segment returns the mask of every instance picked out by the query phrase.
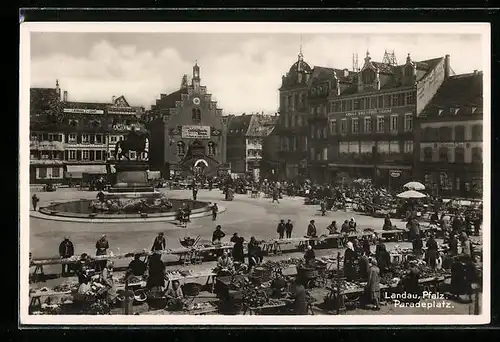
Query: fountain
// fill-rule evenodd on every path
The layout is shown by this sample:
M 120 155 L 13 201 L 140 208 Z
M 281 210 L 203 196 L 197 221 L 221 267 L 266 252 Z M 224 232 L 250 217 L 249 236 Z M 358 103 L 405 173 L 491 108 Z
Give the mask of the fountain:
M 187 199 L 168 199 L 164 193 L 160 192 L 150 185 L 148 181 L 148 175 L 149 163 L 145 160 L 132 160 L 128 159 L 122 160 L 123 150 L 127 151 L 134 150 L 139 153 L 147 151 L 147 138 L 144 138 L 144 145 L 140 142 L 132 145 L 133 140 L 129 139 L 123 141 L 117 146 L 115 166 L 116 174 L 114 185 L 107 190 L 99 192 L 95 200 L 87 199 L 53 204 L 40 208 L 39 212 L 46 215 L 64 217 L 75 219 L 145 219 L 149 218 L 171 220 L 175 219 L 176 212 L 185 205 L 189 205 L 193 215 L 209 215 L 211 210 L 208 202 L 195 201 Z

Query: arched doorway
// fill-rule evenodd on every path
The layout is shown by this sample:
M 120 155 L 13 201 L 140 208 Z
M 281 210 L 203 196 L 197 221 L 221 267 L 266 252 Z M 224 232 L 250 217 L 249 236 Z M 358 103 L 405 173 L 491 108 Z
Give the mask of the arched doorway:
M 207 161 L 203 159 L 199 159 L 195 161 L 193 167 L 193 172 L 196 178 L 204 175 L 206 170 L 207 169 L 209 165 Z

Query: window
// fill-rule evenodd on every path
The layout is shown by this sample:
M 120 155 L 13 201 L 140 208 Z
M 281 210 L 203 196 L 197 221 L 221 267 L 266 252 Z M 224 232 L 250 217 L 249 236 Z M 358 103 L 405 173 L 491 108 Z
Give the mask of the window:
M 378 102 L 377 106 L 378 104 L 377 108 L 385 108 L 384 100 L 384 96 L 378 96 Z
M 455 147 L 455 163 L 463 163 L 465 159 L 465 151 L 463 147 Z
M 52 178 L 59 178 L 60 176 L 60 169 L 59 167 L 55 167 L 53 168 L 52 169 Z
M 117 141 L 117 136 L 110 136 L 110 142 L 112 143 L 116 143 Z
M 407 92 L 405 96 L 405 103 L 407 106 L 412 105 L 415 103 L 414 96 L 415 98 L 415 93 L 413 92 Z
M 90 140 L 90 136 L 87 134 L 82 134 L 82 143 L 89 143 Z
M 364 120 L 364 132 L 366 133 L 370 133 L 372 129 L 372 121 L 371 117 L 365 117 Z
M 308 147 L 308 140 L 307 136 L 304 136 L 303 139 L 303 151 L 307 151 Z
M 208 148 L 208 155 L 212 156 L 216 155 L 216 146 L 214 142 L 209 142 L 207 146 Z
M 454 129 L 455 131 L 455 136 L 454 141 L 465 141 L 465 127 L 461 125 L 457 126 L 456 125 Z
M 96 151 L 95 152 L 95 158 L 96 160 L 100 160 L 104 159 L 102 157 L 102 152 L 98 150 Z
M 70 133 L 68 136 L 68 142 L 73 143 L 75 143 L 77 140 L 77 135 L 74 133 Z
M 295 116 L 291 116 L 290 119 L 290 125 L 292 128 L 295 127 Z
M 404 144 L 404 153 L 413 153 L 413 141 L 405 141 Z
M 398 94 L 398 101 L 397 105 L 403 107 L 401 106 L 405 106 L 405 93 L 402 93 Z
M 438 132 L 439 136 L 439 141 L 445 142 L 450 141 L 452 141 L 452 131 L 450 127 L 442 126 L 441 128 L 440 126 Z
M 328 160 L 328 148 L 324 147 L 322 153 L 322 160 L 324 160 L 324 161 Z
M 90 156 L 89 158 L 89 151 L 87 150 L 83 150 L 82 153 L 82 159 L 85 160 L 89 160 Z
M 378 97 L 371 97 L 370 100 L 370 108 L 372 109 L 376 109 L 378 105 L 378 102 L 377 104 Z
M 399 141 L 390 141 L 389 144 L 389 152 L 392 153 L 400 153 L 400 146 Z
M 404 68 L 404 76 L 407 77 L 412 76 L 413 72 L 413 66 L 410 64 L 408 65 Z
M 354 134 L 358 134 L 359 132 L 359 127 L 358 118 L 352 118 L 351 123 L 351 132 Z
M 385 129 L 384 124 L 384 117 L 382 116 L 378 116 L 377 119 L 377 133 L 383 133 Z
M 192 121 L 196 123 L 202 122 L 201 121 L 201 110 L 196 108 L 193 108 L 192 111 Z
M 310 129 L 311 133 L 310 131 L 310 137 L 313 138 L 315 137 L 315 133 L 316 131 L 314 126 L 312 125 L 311 124 Z
M 433 159 L 433 151 L 431 147 L 425 147 L 423 151 L 424 153 L 424 161 L 429 162 L 431 162 Z
M 413 115 L 410 113 L 406 114 L 405 115 L 404 128 L 405 132 L 411 132 L 413 129 Z
M 284 124 L 285 128 L 288 128 L 289 124 L 289 120 L 288 116 L 284 116 Z
M 368 108 L 370 108 L 366 106 L 366 100 L 368 100 L 368 98 L 364 98 L 360 99 L 360 109 L 363 110 Z
M 392 96 L 390 95 L 384 95 L 384 108 L 390 108 L 391 106 L 391 102 Z
M 76 151 L 74 150 L 69 150 L 68 153 L 68 159 L 71 160 L 76 160 Z
M 340 132 L 342 134 L 346 134 L 347 132 L 347 119 L 343 118 L 345 119 L 341 119 L 341 123 Z
M 315 150 L 313 146 L 310 150 L 310 152 L 311 160 L 315 160 Z
M 390 120 L 390 131 L 393 132 L 397 132 L 398 130 L 398 115 L 391 115 Z
M 299 116 L 297 118 L 297 126 L 300 126 L 298 127 L 302 126 L 302 118 L 303 117 Z
M 47 178 L 47 168 L 39 168 L 39 177 L 40 179 L 44 179 Z
M 353 101 L 351 100 L 347 100 L 346 102 L 346 106 L 345 110 L 347 111 L 351 111 L 353 108 Z
M 95 143 L 98 144 L 102 144 L 103 142 L 103 136 L 101 135 L 96 135 L 95 138 Z
M 322 138 L 322 134 L 323 130 L 322 129 L 318 127 L 317 129 L 316 127 L 316 137 L 318 138 Z
M 391 97 L 391 106 L 394 107 L 398 106 L 398 98 L 399 98 L 397 94 L 393 94 Z
M 483 137 L 482 136 L 482 125 L 479 124 L 477 125 L 472 126 L 472 140 L 475 141 L 482 141 Z
M 448 162 L 449 158 L 449 151 L 447 147 L 442 146 L 442 147 L 439 148 L 439 161 L 442 162 Z
M 353 102 L 353 108 L 354 110 L 358 110 L 362 109 L 360 107 L 360 99 L 354 99 Z
M 337 120 L 331 120 L 330 123 L 330 133 L 331 135 L 335 135 L 337 132 Z
M 181 141 L 180 140 L 177 144 L 177 154 L 180 155 L 184 155 L 186 151 L 184 150 L 186 150 L 185 143 Z
M 482 148 L 478 147 L 473 147 L 472 150 L 472 162 L 475 163 L 481 163 L 483 158 Z

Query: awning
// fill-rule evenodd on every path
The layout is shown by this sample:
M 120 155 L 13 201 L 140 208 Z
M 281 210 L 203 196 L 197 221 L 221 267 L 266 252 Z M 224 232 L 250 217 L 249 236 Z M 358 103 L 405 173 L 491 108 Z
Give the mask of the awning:
M 67 165 L 67 173 L 76 174 L 80 173 L 99 174 L 107 174 L 106 167 L 106 165 Z

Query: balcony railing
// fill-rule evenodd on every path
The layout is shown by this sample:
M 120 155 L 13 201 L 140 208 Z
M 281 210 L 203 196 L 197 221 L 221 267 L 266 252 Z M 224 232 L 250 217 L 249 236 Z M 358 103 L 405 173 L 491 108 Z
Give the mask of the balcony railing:
M 64 144 L 63 142 L 55 141 L 31 141 L 30 144 L 30 150 L 49 151 L 64 151 Z

